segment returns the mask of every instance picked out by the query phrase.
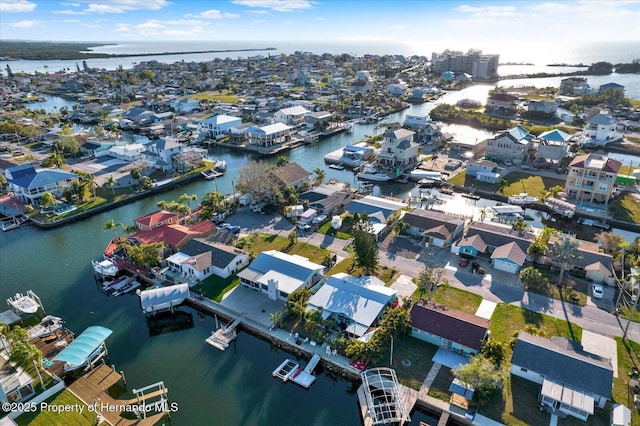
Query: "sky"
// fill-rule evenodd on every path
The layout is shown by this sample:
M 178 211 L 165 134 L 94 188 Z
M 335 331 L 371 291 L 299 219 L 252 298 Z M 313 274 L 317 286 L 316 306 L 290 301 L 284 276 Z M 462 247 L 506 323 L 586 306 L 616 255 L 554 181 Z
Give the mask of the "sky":
M 511 44 L 519 40 L 534 40 L 551 48 L 561 47 L 563 43 L 623 41 L 636 41 L 640 46 L 640 0 L 538 1 L 485 1 L 479 0 L 451 1 L 281 0 L 239 0 L 221 1 L 199 0 L 0 0 L 0 40 L 111 41 L 298 41 L 338 43 L 352 42 L 421 44 L 435 42 L 455 49 Z

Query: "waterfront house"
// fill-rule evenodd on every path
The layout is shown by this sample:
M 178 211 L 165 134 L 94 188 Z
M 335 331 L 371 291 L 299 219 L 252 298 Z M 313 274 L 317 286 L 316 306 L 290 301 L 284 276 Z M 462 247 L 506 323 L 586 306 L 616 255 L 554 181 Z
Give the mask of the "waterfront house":
M 46 191 L 57 197 L 61 197 L 64 190 L 71 185 L 74 180 L 78 179 L 78 175 L 59 169 L 37 169 L 31 164 L 25 164 L 7 168 L 4 173 L 6 178 L 9 192 L 13 192 L 16 197 L 25 204 L 29 204 L 35 207 L 39 206 L 40 199 Z
M 240 283 L 248 288 L 252 288 L 266 294 L 273 300 L 286 300 L 289 295 L 296 290 L 311 287 L 320 281 L 323 277 L 324 266 L 312 262 L 307 258 L 297 255 L 291 255 L 274 250 L 269 250 L 259 254 L 250 265 L 239 273 Z
M 599 113 L 586 121 L 586 125 L 583 131 L 584 134 L 597 143 L 605 143 L 609 141 L 615 140 L 620 137 L 616 131 L 617 125 L 617 121 L 607 113 Z
M 329 126 L 331 121 L 334 117 L 333 113 L 325 111 L 319 111 L 310 113 L 304 116 L 304 121 L 306 125 L 307 130 L 320 130 L 325 128 Z
M 453 242 L 462 234 L 465 224 L 465 220 L 449 215 L 449 214 L 433 210 L 415 209 L 403 215 L 402 220 L 409 225 L 408 232 L 409 234 L 421 236 L 426 243 L 439 247 L 450 247 Z
M 312 173 L 308 172 L 297 163 L 293 162 L 274 169 L 270 172 L 275 179 L 278 185 L 282 187 L 290 186 L 297 188 L 305 182 L 309 183 L 311 180 Z
M 229 143 L 238 144 L 236 145 L 244 144 L 247 140 L 246 130 L 257 125 L 251 122 L 247 122 L 249 123 L 244 123 L 230 127 L 227 134 L 229 139 L 228 140 Z
M 174 213 L 163 210 L 158 210 L 151 213 L 145 215 L 138 218 L 134 219 L 134 224 L 137 230 L 144 231 L 151 230 L 160 226 L 174 224 L 178 224 L 178 215 Z
M 178 142 L 178 138 L 168 136 L 164 138 L 161 138 L 146 145 L 146 150 L 142 152 L 144 158 L 151 168 L 152 167 L 167 172 L 174 171 L 173 156 L 183 151 L 186 146 Z
M 146 149 L 145 145 L 138 143 L 132 143 L 134 144 L 119 145 L 115 145 L 108 149 L 108 150 L 96 153 L 96 157 L 100 157 L 106 155 L 123 160 L 127 162 L 134 162 L 143 159 L 144 154 L 143 153 Z
M 308 208 L 314 209 L 320 214 L 330 215 L 339 214 L 343 211 L 345 207 L 351 200 L 351 195 L 348 190 L 349 184 L 322 184 L 299 195 L 299 202 L 306 202 Z
M 486 147 L 485 156 L 489 159 L 496 161 L 503 161 L 507 160 L 511 161 L 515 164 L 519 164 L 526 159 L 534 137 L 519 125 L 511 129 L 502 131 L 490 138 L 486 140 Z
M 202 133 L 204 133 L 211 137 L 219 139 L 227 135 L 231 128 L 238 126 L 242 124 L 242 119 L 238 117 L 226 115 L 218 115 L 201 120 L 198 124 L 198 130 Z
M 366 95 L 373 87 L 373 85 L 371 81 L 367 80 L 356 80 L 351 83 L 351 93 L 355 95 L 356 94 L 361 93 L 359 94 Z
M 249 144 L 260 147 L 267 148 L 282 144 L 291 141 L 291 137 L 292 127 L 280 122 L 260 127 L 256 126 L 245 129 Z
M 423 132 L 431 123 L 430 119 L 427 115 L 423 115 L 407 114 L 402 127 L 406 127 L 415 132 L 422 130 Z
M 472 314 L 454 309 L 429 301 L 421 301 L 413 305 L 410 313 L 412 330 L 411 336 L 467 357 L 475 355 L 479 352 L 488 335 L 490 321 Z
M 559 94 L 562 95 L 572 96 L 584 94 L 584 87 L 587 86 L 587 79 L 583 77 L 569 77 L 561 80 L 559 91 Z
M 506 116 L 510 116 L 516 114 L 519 101 L 519 97 L 505 93 L 498 93 L 489 96 L 486 103 L 485 112 L 488 113 L 492 113 Z
M 610 360 L 585 351 L 579 343 L 566 338 L 556 337 L 549 339 L 536 336 L 520 331 L 514 347 L 511 362 L 511 374 L 542 385 L 539 398 L 540 403 L 555 411 L 586 421 L 589 415 L 593 415 L 596 408 L 603 408 L 610 399 L 613 383 L 613 371 Z
M 394 215 L 398 215 L 400 211 L 408 206 L 406 203 L 391 200 L 384 198 L 369 195 L 359 199 L 350 201 L 347 205 L 345 209 L 349 214 L 367 215 L 368 219 L 372 226 L 374 233 L 379 241 L 386 236 L 389 230 L 386 225 Z
M 591 153 L 576 156 L 569 165 L 564 191 L 568 194 L 569 198 L 582 202 L 607 204 L 611 198 L 618 172 L 623 164 L 614 159 L 599 154 Z
M 377 162 L 384 167 L 395 169 L 396 173 L 401 172 L 407 168 L 416 164 L 420 145 L 412 140 L 415 132 L 401 128 L 400 129 L 390 130 L 383 135 L 383 139 L 381 149 L 377 157 Z
M 235 247 L 224 244 L 208 241 L 210 240 L 199 238 L 194 238 L 188 242 L 176 253 L 166 259 L 168 266 L 173 272 L 177 272 L 188 278 L 190 282 L 199 282 L 213 275 L 223 278 L 228 278 L 249 264 L 249 254 Z
M 620 95 L 624 96 L 624 94 L 625 86 L 619 84 L 614 82 L 610 82 L 612 83 L 607 83 L 600 86 L 599 85 L 598 94 L 600 95 L 604 94 L 606 90 L 611 90 L 620 92 Z
M 556 112 L 558 108 L 558 104 L 553 101 L 540 101 L 530 100 L 528 103 L 528 114 L 529 118 L 536 119 L 541 119 L 548 120 L 552 118 Z
M 386 89 L 387 91 L 390 95 L 398 97 L 406 94 L 408 89 L 406 83 L 392 83 L 388 85 L 387 84 Z
M 538 142 L 535 162 L 551 162 L 556 164 L 561 163 L 564 158 L 568 155 L 569 151 L 571 135 L 557 129 L 555 129 L 543 133 L 538 136 Z
M 0 403 L 18 403 L 27 401 L 35 395 L 35 390 L 33 384 L 33 378 L 26 373 L 20 366 L 11 366 L 3 354 L 0 357 Z M 7 412 L 11 410 L 3 410 Z
M 385 310 L 397 300 L 397 291 L 388 287 L 378 278 L 371 276 L 354 277 L 345 273 L 338 273 L 330 277 L 309 300 L 307 310 L 322 309 L 322 315 L 324 319 L 330 318 L 336 321 L 338 325 L 350 335 L 356 337 L 361 337 L 380 320 Z
M 467 161 L 466 171 L 466 175 L 476 177 L 479 172 L 495 173 L 497 168 L 497 164 L 496 162 L 484 159 L 477 159 L 473 158 Z
M 614 284 L 614 279 L 612 270 L 613 262 L 613 256 L 603 252 L 599 244 L 581 239 L 572 239 L 578 243 L 577 251 L 579 256 L 571 266 L 571 272 L 579 276 L 583 275 L 587 279 L 597 283 Z M 549 257 L 541 259 L 544 263 L 559 267 L 560 265 L 555 262 L 553 258 Z M 554 235 L 549 238 L 549 248 L 555 243 L 559 241 L 559 237 Z
M 277 111 L 274 115 L 276 122 L 280 122 L 292 127 L 296 127 L 304 125 L 305 116 L 311 112 L 305 108 L 301 106 L 291 106 L 293 107 L 284 108 Z
M 176 114 L 181 115 L 186 114 L 190 114 L 199 110 L 200 108 L 200 101 L 197 99 L 186 97 L 185 98 L 177 99 L 172 102 L 171 106 L 174 110 Z

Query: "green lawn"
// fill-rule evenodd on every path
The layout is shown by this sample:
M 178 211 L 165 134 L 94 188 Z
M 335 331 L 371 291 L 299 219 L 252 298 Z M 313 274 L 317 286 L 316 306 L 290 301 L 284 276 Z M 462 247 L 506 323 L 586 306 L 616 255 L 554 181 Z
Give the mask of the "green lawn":
M 390 366 L 395 370 L 400 383 L 412 389 L 419 390 L 430 370 L 433 364 L 432 359 L 438 349 L 438 347 L 413 337 L 405 337 L 394 342 L 393 364 Z M 376 363 L 371 363 L 369 367 L 389 367 L 389 363 L 390 341 L 388 346 L 383 347 L 383 351 Z M 403 359 L 405 363 L 411 365 L 403 365 Z
M 355 260 L 349 257 L 344 259 L 340 262 L 333 266 L 333 268 L 326 274 L 327 276 L 336 274 L 342 272 L 355 276 L 361 276 L 365 275 L 365 270 L 356 266 L 355 265 Z M 384 266 L 378 266 L 375 276 L 380 279 L 388 286 L 399 276 L 399 272 L 395 269 Z
M 318 228 L 317 232 L 326 235 L 332 236 L 341 239 L 347 240 L 351 238 L 351 233 L 340 231 L 342 230 L 336 231 L 331 225 L 331 221 L 326 221 L 322 226 Z M 344 228 L 344 226 L 340 229 Z
M 275 235 L 257 233 L 248 236 L 242 239 L 243 243 L 242 248 L 251 252 L 258 254 L 264 251 L 273 250 L 278 250 L 293 255 L 299 255 L 305 257 L 314 262 L 321 263 L 324 258 L 330 251 L 304 242 L 298 241 L 292 246 L 290 246 L 288 238 Z
M 617 345 L 618 373 L 618 378 L 614 377 L 614 384 L 612 392 L 613 401 L 626 405 L 628 407 L 633 407 L 633 394 L 628 387 L 629 379 L 628 374 L 633 366 L 640 367 L 640 362 L 638 362 L 638 356 L 640 356 L 640 343 L 622 339 L 621 337 L 615 337 Z M 632 410 L 632 425 L 636 426 L 640 425 L 640 413 L 636 410 Z
M 481 406 L 479 413 L 485 416 L 498 421 L 506 425 L 514 426 L 518 425 L 545 426 L 549 425 L 550 415 L 539 410 L 538 405 L 538 398 L 541 386 L 516 376 L 510 375 L 508 380 L 503 389 L 502 395 L 498 392 L 494 393 L 489 399 L 487 403 Z
M 84 407 L 82 415 L 76 411 L 72 411 L 64 413 L 58 413 L 51 411 L 44 411 L 40 412 L 39 410 L 34 413 L 25 413 L 14 420 L 21 426 L 25 425 L 36 426 L 92 426 L 96 424 L 97 416 L 92 412 L 88 411 L 87 407 L 68 390 L 64 390 L 53 397 L 45 401 L 51 406 L 71 406 L 78 404 Z
M 225 103 L 236 104 L 240 98 L 237 96 L 228 94 L 230 93 L 226 90 L 224 91 L 210 91 L 197 93 L 189 96 L 190 98 L 200 100 L 217 100 L 220 102 Z
M 199 284 L 193 287 L 193 291 L 199 292 L 210 299 L 220 303 L 224 295 L 235 287 L 240 284 L 240 280 L 237 276 L 233 276 L 226 278 L 222 278 L 215 275 L 212 275 Z
M 528 173 L 520 172 L 512 172 L 503 177 L 507 181 L 507 185 L 503 190 L 503 194 L 508 196 L 525 192 L 532 196 L 540 197 L 542 191 L 549 188 L 557 185 L 564 186 L 564 180 L 558 178 L 554 178 L 535 176 Z M 480 190 L 490 192 L 498 192 L 498 185 L 481 182 L 476 181 L 474 177 L 468 176 L 463 172 L 446 182 L 467 187 L 474 187 Z
M 548 336 L 559 336 L 568 337 L 580 342 L 582 331 L 581 327 L 564 320 L 524 309 L 517 306 L 499 303 L 496 308 L 492 316 L 490 328 L 492 338 L 498 341 L 509 343 L 514 336 L 516 332 L 524 329 L 526 325 L 531 325 L 539 328 L 545 331 Z
M 610 205 L 609 210 L 612 214 L 614 219 L 635 223 L 640 223 L 640 198 L 633 198 L 633 194 L 629 193 L 624 193 L 622 197 L 611 202 Z
M 438 372 L 436 376 L 434 381 L 429 389 L 428 395 L 430 396 L 446 402 L 450 402 L 451 393 L 449 392 L 449 388 L 454 378 L 453 373 L 451 369 L 443 365 Z
M 482 301 L 482 297 L 480 295 L 446 285 L 443 285 L 438 287 L 431 297 L 433 301 L 451 308 L 474 314 Z M 416 302 L 420 296 L 420 290 L 417 290 L 412 297 Z

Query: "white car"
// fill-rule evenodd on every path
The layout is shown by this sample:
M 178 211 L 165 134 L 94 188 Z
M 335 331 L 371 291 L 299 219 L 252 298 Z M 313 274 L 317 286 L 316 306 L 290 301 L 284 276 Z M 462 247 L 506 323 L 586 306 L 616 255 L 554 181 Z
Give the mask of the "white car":
M 593 297 L 598 299 L 602 299 L 604 295 L 604 290 L 602 285 L 594 283 L 593 285 L 592 283 L 592 295 Z
M 507 166 L 511 166 L 512 164 L 513 163 L 509 160 L 504 160 L 504 164 Z

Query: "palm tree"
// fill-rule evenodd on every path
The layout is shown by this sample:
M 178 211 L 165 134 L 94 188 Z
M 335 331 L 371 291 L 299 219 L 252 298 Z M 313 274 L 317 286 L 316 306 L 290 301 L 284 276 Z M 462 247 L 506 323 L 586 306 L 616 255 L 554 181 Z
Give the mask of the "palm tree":
M 276 167 L 280 168 L 281 167 L 289 163 L 289 161 L 284 155 L 280 155 L 277 159 L 276 163 Z
M 114 197 L 115 195 L 115 189 L 114 189 L 117 183 L 117 181 L 112 174 L 105 179 L 105 180 L 103 184 L 104 187 L 112 189 L 112 193 Z
M 135 225 L 123 225 L 122 227 L 123 233 L 129 235 L 134 233 L 137 232 L 137 227 L 136 229 Z
M 291 247 L 296 244 L 297 240 L 297 232 L 294 228 L 288 235 L 289 246 Z
M 325 170 L 321 169 L 320 167 L 316 167 L 313 171 L 315 173 L 316 177 L 314 181 L 315 185 L 319 185 L 323 183 L 326 176 L 326 174 Z
M 505 179 L 500 179 L 500 180 L 498 183 L 498 192 L 502 194 L 503 194 L 504 189 L 508 186 L 508 181 Z
M 564 272 L 582 258 L 582 257 L 578 250 L 579 241 L 566 237 L 562 237 L 557 241 L 548 249 L 548 257 L 560 266 L 560 271 L 558 281 L 558 285 L 562 284 Z
M 269 320 L 273 323 L 273 327 L 275 328 L 279 327 L 281 319 L 282 319 L 282 313 L 281 311 L 277 311 L 272 313 L 269 315 Z
M 99 186 L 96 176 L 92 174 L 88 174 L 82 179 L 84 179 L 87 186 L 91 191 L 94 199 L 96 198 L 96 190 Z
M 191 201 L 197 201 L 198 197 L 196 194 L 191 194 L 191 195 L 184 193 L 179 198 L 179 202 L 184 204 L 186 201 L 188 206 L 191 210 Z
M 105 222 L 103 229 L 105 231 L 109 230 L 113 230 L 115 238 L 116 239 L 118 238 L 117 231 L 117 227 L 121 225 L 120 224 L 116 224 L 114 220 L 112 219 L 110 219 Z
M 393 229 L 397 234 L 402 235 L 406 233 L 409 228 L 410 227 L 408 223 L 402 220 L 399 220 L 394 224 Z
M 27 368 L 29 364 L 33 363 L 36 372 L 38 376 L 39 381 L 44 389 L 47 389 L 42 378 L 40 370 L 42 365 L 42 352 L 34 345 L 28 342 L 16 341 L 18 342 L 13 342 L 10 360 L 23 368 Z

